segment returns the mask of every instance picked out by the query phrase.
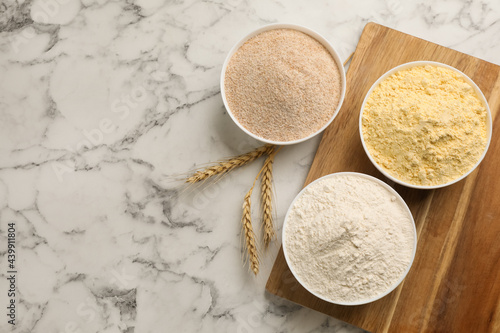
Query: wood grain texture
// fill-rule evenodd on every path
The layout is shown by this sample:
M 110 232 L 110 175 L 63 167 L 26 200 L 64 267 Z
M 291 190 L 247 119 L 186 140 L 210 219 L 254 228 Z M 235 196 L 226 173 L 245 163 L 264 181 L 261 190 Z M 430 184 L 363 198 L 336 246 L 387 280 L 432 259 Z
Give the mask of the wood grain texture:
M 370 22 L 364 29 L 347 73 L 347 89 L 345 101 L 337 117 L 325 132 L 306 180 L 305 185 L 326 174 L 343 171 L 354 171 L 372 175 L 385 181 L 395 188 L 406 201 L 414 217 L 418 235 L 418 246 L 415 261 L 407 277 L 396 290 L 380 300 L 366 305 L 349 307 L 332 305 L 317 298 L 308 292 L 295 280 L 286 263 L 281 248 L 266 286 L 268 291 L 302 305 L 309 307 L 373 332 L 500 332 L 500 169 L 500 134 L 498 130 L 500 102 L 500 67 L 479 59 Z M 436 190 L 419 190 L 407 188 L 390 182 L 378 172 L 370 162 L 363 150 L 359 136 L 358 123 L 360 108 L 365 95 L 371 86 L 383 73 L 400 64 L 418 60 L 432 60 L 450 65 L 464 72 L 476 82 L 487 98 L 492 112 L 493 122 L 493 136 L 489 151 L 479 168 L 463 180 L 451 186 Z

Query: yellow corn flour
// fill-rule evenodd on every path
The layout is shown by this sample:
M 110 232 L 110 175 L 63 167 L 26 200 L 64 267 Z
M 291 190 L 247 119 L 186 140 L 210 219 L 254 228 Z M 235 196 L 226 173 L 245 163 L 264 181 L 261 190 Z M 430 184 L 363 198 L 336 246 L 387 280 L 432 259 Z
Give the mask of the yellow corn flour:
M 410 184 L 430 186 L 444 184 L 458 178 L 469 171 L 480 159 L 487 143 L 487 112 L 484 104 L 472 86 L 466 81 L 462 75 L 448 68 L 427 65 L 414 67 L 396 72 L 382 81 L 372 92 L 367 100 L 362 118 L 362 129 L 364 141 L 372 158 L 392 176 Z

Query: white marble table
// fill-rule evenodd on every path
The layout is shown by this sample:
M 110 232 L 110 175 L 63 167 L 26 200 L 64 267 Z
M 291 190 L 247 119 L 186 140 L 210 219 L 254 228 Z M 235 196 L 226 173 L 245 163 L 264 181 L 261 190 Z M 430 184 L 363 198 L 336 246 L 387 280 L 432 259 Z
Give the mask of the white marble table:
M 0 332 L 36 332 L 358 332 L 357 328 L 265 293 L 264 286 L 281 242 L 279 238 L 265 254 L 260 274 L 255 279 L 243 265 L 240 244 L 240 217 L 242 200 L 260 166 L 255 164 L 232 173 L 213 186 L 186 190 L 177 181 L 191 169 L 217 159 L 241 153 L 259 145 L 236 127 L 225 112 L 219 91 L 220 70 L 227 52 L 245 33 L 270 22 L 300 23 L 321 33 L 335 45 L 344 59 L 354 50 L 363 26 L 371 20 L 461 51 L 500 65 L 500 3 L 496 1 L 421 1 L 411 4 L 403 0 L 325 1 L 250 1 L 246 0 L 180 1 L 137 0 L 112 2 L 104 0 L 4 0 L 0 6 L 0 308 L 5 309 L 8 304 L 8 223 L 15 223 L 16 257 L 15 262 L 16 326 L 8 324 L 7 310 L 1 310 Z M 275 164 L 275 183 L 277 194 L 277 224 L 280 231 L 286 209 L 303 184 L 318 143 L 318 138 L 281 150 Z

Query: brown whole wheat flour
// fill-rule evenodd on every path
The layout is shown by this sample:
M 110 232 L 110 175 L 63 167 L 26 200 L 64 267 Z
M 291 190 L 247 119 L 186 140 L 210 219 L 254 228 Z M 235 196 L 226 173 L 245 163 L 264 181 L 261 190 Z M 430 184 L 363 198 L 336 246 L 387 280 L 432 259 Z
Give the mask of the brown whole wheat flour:
M 309 136 L 323 127 L 334 114 L 340 99 L 341 81 L 339 69 L 330 53 L 320 42 L 306 34 L 292 29 L 276 29 L 263 32 L 244 43 L 231 58 L 226 69 L 224 84 L 227 103 L 233 115 L 242 126 L 252 133 L 267 140 L 284 142 L 296 140 Z

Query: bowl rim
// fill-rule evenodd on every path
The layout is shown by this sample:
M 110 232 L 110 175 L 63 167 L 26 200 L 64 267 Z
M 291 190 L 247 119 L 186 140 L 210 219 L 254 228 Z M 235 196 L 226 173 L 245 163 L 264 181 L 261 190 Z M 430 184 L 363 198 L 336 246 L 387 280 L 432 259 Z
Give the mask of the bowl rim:
M 386 183 L 378 178 L 363 173 L 353 172 L 336 172 L 321 177 L 311 182 L 300 191 L 293 200 L 286 213 L 282 229 L 282 246 L 285 260 L 291 272 L 298 282 L 310 293 L 322 300 L 332 304 L 347 306 L 353 306 L 367 304 L 383 298 L 396 289 L 403 281 L 409 272 L 413 264 L 416 254 L 418 237 L 414 219 L 409 207 L 399 193 Z M 406 269 L 394 284 L 384 292 L 372 298 L 354 302 L 341 302 L 329 299 L 310 290 L 308 286 L 301 279 L 296 273 L 288 255 L 287 245 L 286 230 L 289 223 L 289 216 L 296 202 L 303 194 L 310 187 L 324 179 L 334 177 L 343 176 L 348 175 L 364 178 L 382 186 L 397 198 L 397 199 L 409 217 L 412 226 L 414 239 L 412 253 L 410 261 Z
M 492 122 L 491 111 L 488 102 L 480 88 L 477 85 L 469 76 L 456 68 L 446 64 L 434 61 L 421 60 L 404 63 L 389 70 L 382 75 L 375 81 L 366 94 L 361 106 L 358 127 L 362 145 L 364 150 L 372 164 L 386 177 L 394 182 L 407 187 L 418 189 L 436 189 L 448 186 L 457 183 L 469 175 L 477 168 L 484 158 L 489 148 L 492 137 Z M 444 184 L 430 185 L 417 185 L 406 182 L 395 177 L 390 174 L 377 163 L 371 155 L 365 143 L 362 125 L 363 115 L 366 103 L 373 90 L 384 80 L 391 75 L 405 69 L 428 65 L 448 68 L 459 74 L 473 87 L 485 106 L 486 107 L 487 115 L 486 125 L 488 134 L 487 143 L 481 156 L 471 169 L 459 177 Z
M 233 122 L 242 130 L 251 137 L 265 143 L 277 145 L 291 145 L 305 141 L 323 132 L 332 122 L 335 119 L 339 112 L 344 100 L 346 91 L 346 78 L 345 69 L 338 53 L 331 43 L 323 36 L 317 32 L 304 26 L 290 23 L 275 23 L 265 25 L 247 34 L 236 43 L 232 47 L 227 55 L 222 67 L 220 81 L 220 90 L 224 105 Z M 226 97 L 224 83 L 226 70 L 230 60 L 236 51 L 249 39 L 263 32 L 277 29 L 293 29 L 305 33 L 322 44 L 333 57 L 339 70 L 341 81 L 341 89 L 338 104 L 332 116 L 320 129 L 306 137 L 290 141 L 275 141 L 262 138 L 246 129 L 236 118 L 229 107 Z

